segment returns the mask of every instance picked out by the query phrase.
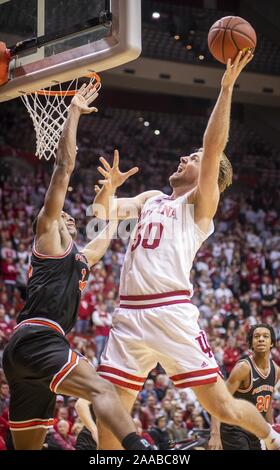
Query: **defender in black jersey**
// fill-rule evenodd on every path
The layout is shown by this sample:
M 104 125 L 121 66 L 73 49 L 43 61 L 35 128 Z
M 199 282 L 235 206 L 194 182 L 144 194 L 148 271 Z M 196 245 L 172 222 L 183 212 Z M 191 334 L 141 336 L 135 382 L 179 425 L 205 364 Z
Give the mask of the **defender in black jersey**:
M 56 160 L 50 184 L 45 197 L 44 206 L 37 217 L 34 243 L 30 269 L 26 304 L 19 316 L 18 323 L 13 336 L 5 349 L 3 359 L 4 370 L 11 389 L 10 414 L 10 425 L 16 449 L 42 449 L 47 429 L 52 425 L 55 405 L 55 393 L 83 398 L 91 402 L 96 416 L 116 435 L 126 449 L 144 449 L 148 447 L 136 436 L 134 423 L 123 407 L 112 385 L 98 376 L 90 364 L 71 349 L 65 336 L 72 328 L 76 320 L 81 294 L 86 285 L 90 267 L 102 257 L 109 244 L 110 236 L 116 228 L 117 222 L 110 223 L 95 239 L 86 245 L 82 252 L 78 252 L 73 240 L 77 236 L 74 218 L 62 211 L 71 174 L 74 169 L 76 156 L 76 134 L 78 122 L 81 114 L 86 114 L 97 110 L 88 106 L 99 95 L 92 85 L 84 85 L 72 100 L 67 119 L 59 142 Z M 132 169 L 126 173 L 121 174 L 121 184 L 136 170 Z M 114 196 L 115 188 L 111 180 L 107 179 L 105 183 Z
M 272 425 L 272 415 L 271 400 L 275 385 L 280 378 L 280 370 L 270 357 L 270 351 L 276 340 L 273 328 L 267 324 L 259 324 L 252 327 L 248 335 L 248 340 L 249 346 L 253 353 L 239 360 L 232 371 L 227 381 L 228 388 L 235 398 L 244 399 L 252 403 L 267 421 Z M 219 433 L 218 424 L 212 417 L 212 427 L 211 438 L 209 442 L 209 447 L 215 449 L 223 448 L 225 450 L 261 450 L 261 444 L 259 438 L 239 427 L 221 423 Z

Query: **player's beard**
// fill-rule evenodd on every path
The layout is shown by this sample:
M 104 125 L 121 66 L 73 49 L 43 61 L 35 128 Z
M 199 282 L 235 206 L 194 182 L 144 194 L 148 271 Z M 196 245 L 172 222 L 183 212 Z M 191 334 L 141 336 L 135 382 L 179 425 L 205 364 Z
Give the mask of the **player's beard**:
M 196 178 L 192 178 L 188 177 L 191 175 L 182 174 L 178 173 L 180 174 L 174 174 L 169 177 L 169 182 L 171 187 L 174 188 L 179 187 L 183 187 L 189 185 L 193 183 L 196 184 Z
M 185 179 L 182 175 L 178 174 L 179 175 L 174 174 L 169 177 L 169 181 L 170 185 L 172 188 L 184 186 L 185 184 Z
M 180 173 L 176 172 L 172 174 L 169 178 L 169 182 L 171 187 L 174 188 L 179 187 L 183 187 L 192 184 L 197 184 L 198 180 L 198 170 L 193 168 L 192 169 L 189 165 L 188 169 Z

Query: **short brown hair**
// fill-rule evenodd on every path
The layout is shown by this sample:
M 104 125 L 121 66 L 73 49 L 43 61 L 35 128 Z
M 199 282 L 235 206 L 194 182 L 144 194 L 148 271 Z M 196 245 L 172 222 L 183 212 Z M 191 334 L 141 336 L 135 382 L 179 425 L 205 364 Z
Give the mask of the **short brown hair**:
M 218 185 L 219 187 L 220 193 L 224 192 L 226 188 L 230 186 L 232 183 L 233 171 L 232 166 L 229 160 L 225 154 L 224 151 L 221 156 L 220 164 L 219 169 Z

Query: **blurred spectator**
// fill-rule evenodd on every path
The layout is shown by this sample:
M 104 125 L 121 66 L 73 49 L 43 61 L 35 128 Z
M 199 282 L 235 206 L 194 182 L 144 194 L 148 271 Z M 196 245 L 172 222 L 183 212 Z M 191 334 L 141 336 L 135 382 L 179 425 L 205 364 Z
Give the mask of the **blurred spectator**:
M 187 438 L 188 436 L 188 431 L 186 426 L 183 420 L 183 415 L 182 411 L 178 410 L 174 413 L 173 417 L 173 421 L 170 422 L 167 429 L 171 440 L 176 442 L 181 441 Z
M 144 384 L 144 388 L 143 389 L 139 394 L 139 398 L 142 404 L 145 404 L 147 400 L 148 396 L 152 395 L 153 396 L 154 396 L 156 400 L 158 399 L 157 396 L 157 394 L 155 390 L 155 384 L 153 380 L 151 379 L 147 379 Z
M 96 327 L 95 332 L 96 355 L 98 362 L 105 345 L 108 338 L 110 329 L 112 322 L 112 315 L 107 312 L 105 304 L 100 305 L 96 305 L 96 309 L 93 313 L 92 318 L 93 323 Z
M 224 282 L 221 282 L 219 288 L 215 290 L 215 295 L 218 301 L 222 299 L 226 299 L 224 300 L 229 301 L 232 299 L 233 295 L 232 291 L 228 288 Z
M 54 432 L 51 436 L 48 447 L 48 450 L 75 450 L 76 439 L 73 435 L 69 435 L 69 423 L 63 419 L 60 419 L 57 424 L 57 431 Z
M 156 418 L 155 423 L 148 432 L 149 434 L 152 438 L 155 444 L 159 450 L 164 450 L 169 448 L 169 444 L 170 440 L 169 434 L 167 430 L 166 423 L 166 417 L 164 416 L 160 416 Z
M 4 381 L 3 380 L 0 384 L 0 416 L 3 416 L 4 412 L 7 412 L 9 408 L 9 403 L 10 399 L 9 392 L 9 385 Z
M 136 426 L 136 431 L 137 435 L 144 439 L 151 445 L 155 445 L 155 443 L 151 436 L 148 432 L 144 432 L 142 426 L 142 424 L 140 420 L 136 418 L 133 419 L 133 420 Z
M 78 318 L 75 327 L 75 332 L 79 334 L 84 334 L 88 332 L 89 326 L 89 320 L 92 313 L 92 308 L 90 304 L 86 299 L 84 295 L 81 299 L 78 314 Z
M 2 274 L 4 282 L 5 285 L 7 289 L 8 299 L 11 303 L 13 299 L 14 287 L 15 289 L 17 275 L 18 273 L 16 265 L 15 265 L 12 257 L 8 257 L 2 261 Z
M 149 395 L 147 398 L 146 402 L 146 406 L 142 407 L 142 412 L 140 418 L 142 425 L 142 426 L 144 430 L 148 430 L 152 427 L 155 422 L 156 414 L 156 399 L 153 395 Z
M 277 300 L 276 296 L 277 290 L 276 286 L 271 281 L 268 275 L 265 275 L 262 282 L 261 287 L 261 303 L 263 307 L 271 308 L 277 305 Z
M 157 399 L 157 400 L 162 401 L 163 397 L 164 398 L 169 385 L 169 379 L 166 374 L 159 374 L 156 376 L 155 383 L 155 391 Z
M 237 347 L 236 342 L 236 338 L 233 336 L 229 336 L 226 342 L 226 346 L 224 350 L 223 363 L 224 361 L 224 368 L 227 376 L 228 376 L 236 363 L 240 358 L 241 357 L 239 349 Z
M 197 415 L 194 419 L 193 425 L 194 429 L 198 429 L 200 430 L 205 429 L 203 417 L 199 415 Z

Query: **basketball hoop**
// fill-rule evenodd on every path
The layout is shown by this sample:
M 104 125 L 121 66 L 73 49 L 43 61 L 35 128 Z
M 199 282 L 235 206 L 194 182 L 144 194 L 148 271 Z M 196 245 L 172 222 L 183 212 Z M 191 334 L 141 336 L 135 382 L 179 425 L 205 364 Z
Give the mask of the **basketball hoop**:
M 54 81 L 51 87 L 44 89 L 38 90 L 30 94 L 22 94 L 21 98 L 32 120 L 36 135 L 36 151 L 35 155 L 39 157 L 39 159 L 44 158 L 48 161 L 52 156 L 56 159 L 56 153 L 62 130 L 65 122 L 67 118 L 70 102 L 67 98 L 73 97 L 79 91 L 79 79 L 73 79 L 69 84 L 67 88 L 63 89 L 64 84 Z M 97 92 L 101 87 L 101 81 L 98 74 L 93 72 L 85 78 L 89 78 L 89 83 L 95 86 Z

